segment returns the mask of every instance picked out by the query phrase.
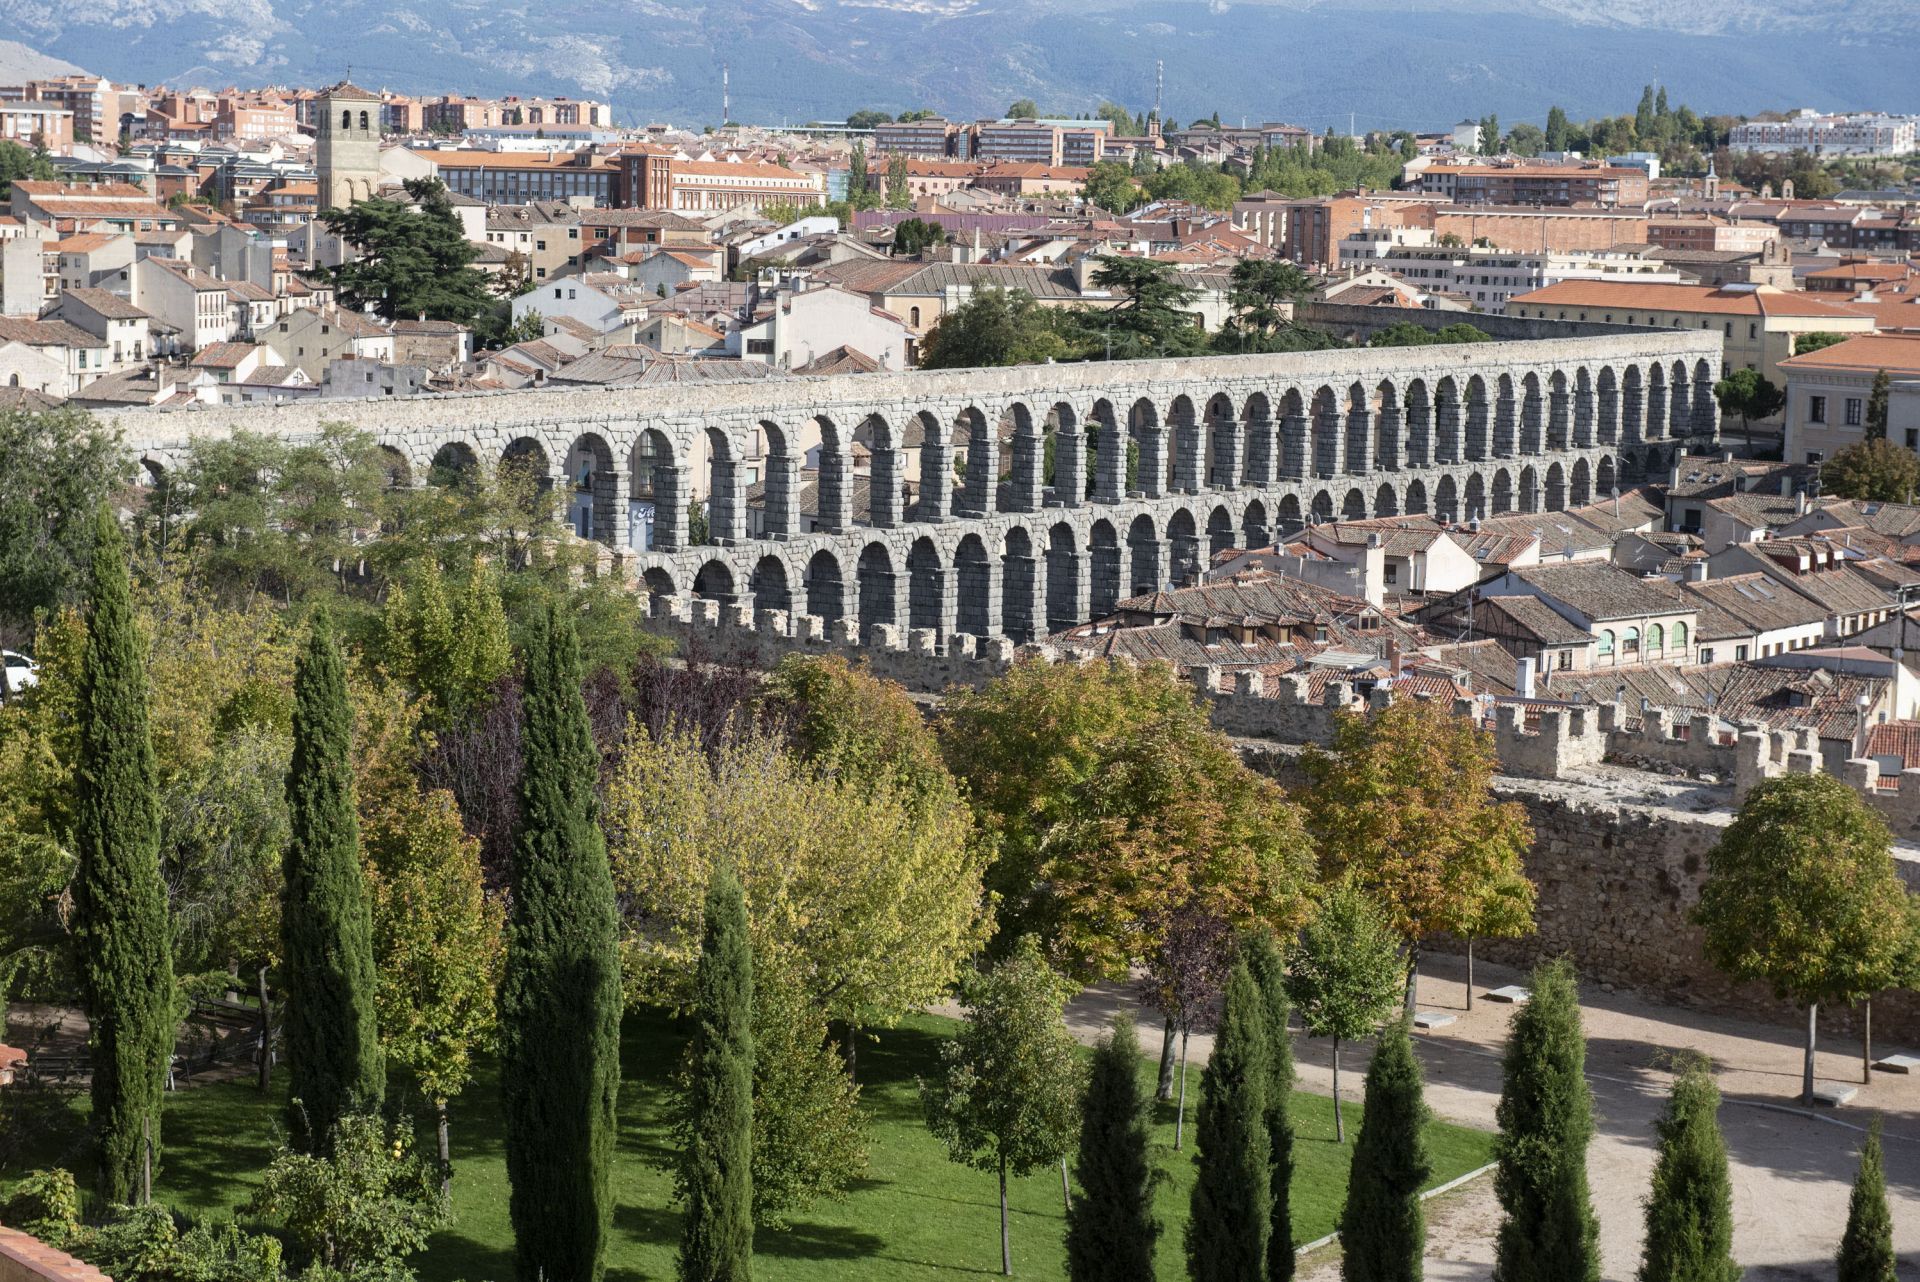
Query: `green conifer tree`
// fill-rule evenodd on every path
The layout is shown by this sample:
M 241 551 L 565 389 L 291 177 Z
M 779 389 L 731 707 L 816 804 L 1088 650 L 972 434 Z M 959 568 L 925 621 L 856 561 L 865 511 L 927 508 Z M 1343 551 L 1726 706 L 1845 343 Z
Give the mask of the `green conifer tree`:
M 500 1002 L 501 1063 L 511 1215 L 516 1237 L 516 1270 L 521 1282 L 598 1282 L 604 1270 L 604 1250 L 611 1212 L 609 1189 L 619 1075 L 620 978 L 613 890 L 596 796 L 598 761 L 582 696 L 578 644 L 570 618 L 551 604 L 536 622 L 526 657 L 523 703 L 523 761 L 518 789 L 519 813 L 511 870 L 513 897 Z
M 1067 1210 L 1067 1265 L 1070 1282 L 1153 1282 L 1154 1250 L 1161 1228 L 1151 1208 L 1156 1177 L 1148 1155 L 1148 1100 L 1140 1082 L 1140 1050 L 1132 1021 L 1122 1015 L 1095 1050 L 1081 1112 L 1081 1124 L 1076 1172 L 1081 1191 Z
M 1848 1219 L 1838 1253 L 1837 1282 L 1896 1282 L 1897 1270 L 1892 1238 L 1892 1227 L 1886 1195 L 1881 1136 L 1881 1120 L 1876 1116 L 1870 1128 L 1851 1195 Z
M 74 893 L 76 961 L 89 1020 L 93 1126 L 98 1158 L 98 1190 L 105 1201 L 124 1204 L 136 1199 L 149 1142 L 157 1162 L 161 1141 L 161 1096 L 173 1048 L 176 1022 L 169 918 L 159 867 L 159 837 L 154 756 L 148 728 L 148 693 L 143 650 L 134 622 L 125 546 L 112 514 L 100 509 L 91 555 L 91 606 L 77 702 L 78 750 Z
M 704 936 L 695 979 L 695 1027 L 689 1054 L 687 1141 L 680 1180 L 687 1205 L 678 1260 L 681 1282 L 746 1282 L 751 1276 L 753 1230 L 751 1173 L 753 1116 L 752 962 L 742 887 L 731 870 L 721 866 L 710 879 L 705 906 Z
M 1294 1276 L 1296 1259 L 1292 1238 L 1290 1203 L 1293 1133 L 1288 1109 L 1295 1081 L 1288 1021 L 1291 1007 L 1286 993 L 1284 956 L 1270 933 L 1262 930 L 1249 937 L 1243 950 L 1251 975 L 1261 992 L 1268 1047 L 1268 1079 L 1266 1109 L 1272 1211 L 1265 1276 L 1269 1282 L 1288 1282 Z
M 1646 1208 L 1647 1230 L 1639 1282 L 1735 1282 L 1742 1272 L 1731 1257 L 1732 1227 L 1731 1191 L 1725 1143 L 1717 1123 L 1718 1092 L 1704 1059 L 1695 1059 L 1684 1066 L 1674 1084 L 1668 1108 L 1656 1125 L 1659 1151 Z
M 1265 1097 L 1270 1073 L 1262 995 L 1244 959 L 1235 963 L 1228 981 L 1213 1052 L 1202 1078 L 1202 1101 L 1197 1117 L 1196 1165 L 1198 1170 L 1184 1242 L 1192 1282 L 1245 1282 L 1262 1276 L 1271 1226 L 1271 1173 Z
M 378 1109 L 385 1094 L 384 1060 L 378 1033 L 371 918 L 361 865 L 352 768 L 352 722 L 342 659 L 325 612 L 314 615 L 306 648 L 297 662 L 294 680 L 293 745 L 286 785 L 290 837 L 283 852 L 282 927 L 283 985 L 288 995 L 284 1034 L 290 1077 L 289 1131 L 297 1145 L 314 1152 L 326 1144 L 341 1116 L 358 1109 Z
M 1507 1047 L 1498 1120 L 1496 1190 L 1505 1213 L 1496 1243 L 1495 1282 L 1598 1282 L 1600 1263 L 1597 1228 L 1587 1183 L 1586 1152 L 1593 1133 L 1592 1099 L 1584 1074 L 1584 1041 L 1575 975 L 1570 964 L 1561 959 L 1541 965 L 1531 979 L 1531 998 L 1515 1019 Z
M 1339 1225 L 1342 1247 L 1343 1282 L 1416 1282 L 1423 1277 L 1424 1214 L 1418 1193 L 1432 1173 L 1423 1138 L 1426 1119 L 1421 1076 L 1405 1021 L 1394 1021 L 1384 1029 L 1367 1074 L 1363 1117 L 1354 1149 L 1347 1196 Z

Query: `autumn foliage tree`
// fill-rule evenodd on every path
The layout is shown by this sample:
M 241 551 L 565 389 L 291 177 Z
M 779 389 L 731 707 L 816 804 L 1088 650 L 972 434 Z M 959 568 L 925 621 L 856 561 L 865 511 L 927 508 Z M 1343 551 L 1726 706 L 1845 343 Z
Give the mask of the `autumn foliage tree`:
M 1533 836 L 1522 806 L 1494 800 L 1489 790 L 1498 763 L 1490 734 L 1435 701 L 1396 698 L 1387 708 L 1364 715 L 1343 712 L 1338 719 L 1331 753 L 1310 749 L 1303 762 L 1310 784 L 1301 799 L 1319 849 L 1325 875 L 1349 880 L 1376 901 L 1407 945 L 1407 999 L 1413 1004 L 1421 944 L 1433 935 L 1520 934 L 1531 928 L 1534 891 L 1522 865 Z

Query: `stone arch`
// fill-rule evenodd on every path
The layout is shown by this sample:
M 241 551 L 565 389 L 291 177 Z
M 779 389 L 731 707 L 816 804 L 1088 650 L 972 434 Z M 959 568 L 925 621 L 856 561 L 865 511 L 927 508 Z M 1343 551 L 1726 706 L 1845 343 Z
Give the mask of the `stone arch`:
M 1485 379 L 1476 373 L 1467 380 L 1464 396 L 1464 425 L 1463 432 L 1464 458 L 1469 461 L 1481 461 L 1488 458 L 1491 433 L 1491 406 Z
M 930 629 L 944 636 L 952 616 L 952 579 L 931 537 L 922 536 L 912 544 L 908 557 L 908 626 L 912 629 Z
M 1602 366 L 1596 381 L 1596 439 L 1599 444 L 1612 445 L 1618 442 L 1620 425 L 1620 404 L 1621 396 L 1618 376 L 1611 366 Z
M 886 544 L 875 541 L 867 544 L 862 550 L 856 564 L 856 612 L 862 641 L 866 640 L 870 628 L 877 625 L 902 625 L 905 621 L 900 617 L 898 605 L 900 597 L 899 584 L 892 557 Z
M 671 439 L 661 431 L 651 428 L 640 431 L 629 453 L 629 494 L 635 519 L 629 533 L 628 544 L 638 550 L 676 550 L 686 545 L 686 504 L 683 477 Z
M 998 588 L 985 545 L 978 533 L 969 532 L 960 539 L 955 552 L 953 572 L 955 583 L 955 630 L 959 633 L 981 638 L 998 635 Z
M 879 529 L 896 528 L 901 521 L 911 489 L 905 471 L 899 434 L 883 414 L 876 412 L 868 415 L 854 431 L 854 442 L 865 446 L 868 451 L 869 486 L 869 525 Z
M 1574 460 L 1571 470 L 1568 494 L 1568 506 L 1578 508 L 1592 502 L 1591 475 L 1589 465 L 1585 457 Z
M 1208 401 L 1205 413 L 1205 441 L 1206 457 L 1203 475 L 1206 487 L 1218 490 L 1233 489 L 1241 483 L 1243 457 L 1243 434 L 1232 400 L 1224 393 L 1217 393 Z
M 1298 530 L 1303 522 L 1301 503 L 1297 495 L 1293 493 L 1286 493 L 1280 500 L 1277 512 L 1277 526 L 1274 532 L 1274 542 L 1279 542 L 1285 535 Z
M 1433 390 L 1433 452 L 1430 462 L 1452 464 L 1462 461 L 1461 422 L 1461 405 L 1458 385 L 1452 376 L 1445 376 L 1437 382 Z
M 1565 470 L 1561 462 L 1557 460 L 1550 464 L 1546 472 L 1545 495 L 1545 507 L 1547 511 L 1561 511 L 1567 506 L 1567 491 Z
M 1613 497 L 1617 490 L 1618 480 L 1615 459 L 1609 455 L 1602 455 L 1596 464 L 1595 481 L 1597 499 L 1605 499 Z
M 1404 454 L 1407 467 L 1423 467 L 1432 465 L 1434 455 L 1434 408 L 1425 380 L 1417 378 L 1408 383 L 1404 398 Z
M 1490 508 L 1489 515 L 1499 516 L 1511 513 L 1515 506 L 1515 496 L 1513 476 L 1507 468 L 1502 467 L 1497 469 L 1493 475 L 1490 491 Z
M 671 599 L 677 595 L 677 589 L 671 573 L 667 569 L 656 566 L 647 569 L 643 572 L 642 581 L 650 600 Z
M 1387 470 L 1400 470 L 1404 459 L 1404 428 L 1397 390 L 1391 380 L 1382 380 L 1376 387 L 1374 393 L 1374 418 L 1375 444 L 1373 460 L 1376 467 Z
M 1045 583 L 1040 577 L 1040 563 L 1034 554 L 1032 535 L 1025 526 L 1013 526 L 1008 529 L 1003 540 L 1001 581 L 1003 594 L 1000 609 L 1001 630 L 1016 642 L 1034 641 L 1044 634 L 1046 627 Z
M 1070 523 L 1061 520 L 1049 527 L 1046 554 L 1045 630 L 1048 634 L 1064 630 L 1085 621 L 1084 614 L 1088 607 L 1084 594 L 1086 584 L 1085 555 L 1079 547 L 1075 529 Z
M 1692 430 L 1695 435 L 1710 438 L 1717 436 L 1720 422 L 1719 407 L 1713 392 L 1714 380 L 1713 367 L 1707 359 L 1701 358 L 1695 362 L 1692 386 Z
M 1538 373 L 1530 371 L 1522 378 L 1519 432 L 1519 454 L 1535 457 L 1543 452 L 1546 442 L 1549 419 Z M 1564 376 L 1556 371 L 1551 375 L 1557 384 L 1564 384 Z
M 1622 378 L 1621 395 L 1620 429 L 1618 443 L 1624 445 L 1636 445 L 1644 439 L 1645 415 L 1645 398 L 1643 378 L 1640 368 L 1636 365 L 1629 365 Z
M 1248 503 L 1243 515 L 1242 526 L 1243 548 L 1252 549 L 1264 547 L 1273 541 L 1271 528 L 1268 522 L 1268 509 L 1263 501 L 1256 499 Z
M 1346 493 L 1342 502 L 1341 517 L 1346 520 L 1365 520 L 1368 515 L 1367 503 L 1363 492 L 1358 488 L 1351 488 Z
M 1517 496 L 1518 510 L 1524 513 L 1535 513 L 1540 511 L 1540 492 L 1538 471 L 1533 465 L 1529 464 L 1522 468 L 1519 475 Z
M 1667 387 L 1667 377 L 1665 367 L 1658 361 L 1649 366 L 1646 377 L 1646 399 L 1641 440 L 1652 440 L 1664 437 L 1666 424 L 1669 420 L 1670 404 Z
M 1142 512 L 1130 523 L 1127 536 L 1128 554 L 1128 597 L 1158 591 L 1164 584 L 1165 561 L 1163 548 L 1152 517 Z
M 1330 386 L 1321 386 L 1314 393 L 1310 409 L 1311 453 L 1311 476 L 1324 479 L 1336 475 L 1343 469 L 1343 450 L 1339 398 Z
M 808 562 L 804 582 L 806 613 L 820 618 L 829 628 L 846 616 L 846 584 L 839 559 L 830 550 L 823 548 L 816 552 Z
M 1313 494 L 1310 510 L 1313 520 L 1317 522 L 1326 522 L 1334 519 L 1335 511 L 1332 497 L 1328 490 L 1322 489 Z
M 619 486 L 612 449 L 600 434 L 589 432 L 576 437 L 569 448 L 566 460 L 566 479 L 568 491 L 568 524 L 577 536 L 617 547 L 621 520 Z
M 1263 392 L 1254 392 L 1248 396 L 1240 416 L 1240 452 L 1241 475 L 1245 484 L 1268 485 L 1275 479 L 1279 460 L 1277 449 L 1276 430 L 1270 398 Z
M 1166 480 L 1165 494 L 1192 494 L 1199 491 L 1206 475 L 1205 467 L 1207 450 L 1202 438 L 1203 428 L 1190 397 L 1181 393 L 1170 403 L 1167 417 Z
M 1043 503 L 1047 494 L 1063 506 L 1078 507 L 1086 500 L 1089 486 L 1085 477 L 1086 439 L 1080 430 L 1078 416 L 1069 402 L 1059 402 L 1052 406 L 1045 418 L 1041 433 L 1040 449 L 1042 462 Z
M 412 465 L 405 453 L 393 445 L 381 443 L 377 446 L 381 466 L 386 478 L 386 486 L 389 491 L 412 489 Z M 148 465 L 150 470 L 154 465 L 142 458 L 142 463 Z
M 1019 512 L 1036 512 L 1044 505 L 1045 482 L 1044 471 L 1046 440 L 1050 428 L 1036 419 L 1028 406 L 1021 402 L 1013 402 L 1003 416 L 1003 422 L 1010 430 L 1011 458 L 1002 465 L 1010 483 L 1002 496 L 1001 509 Z
M 509 442 L 503 451 L 495 474 L 511 502 L 530 515 L 552 510 L 548 506 L 554 483 L 550 458 L 546 447 L 538 440 L 529 436 L 520 436 Z
M 1090 530 L 1088 547 L 1090 586 L 1090 619 L 1100 619 L 1110 616 L 1122 594 L 1121 553 L 1116 529 L 1110 520 L 1103 518 L 1094 522 Z
M 1141 397 L 1135 401 L 1128 413 L 1127 433 L 1137 450 L 1136 484 L 1141 494 L 1148 498 L 1162 497 L 1166 476 L 1166 434 L 1161 425 L 1158 409 L 1149 398 Z
M 1183 507 L 1173 512 L 1168 519 L 1166 530 L 1169 555 L 1168 579 L 1177 586 L 1197 579 L 1201 568 L 1199 540 L 1194 513 L 1189 509 Z
M 966 451 L 962 497 L 956 510 L 969 515 L 985 515 L 997 511 L 1001 462 L 999 425 L 976 407 L 968 407 L 956 418 L 955 431 L 956 438 L 965 433 Z
M 1404 511 L 1409 515 L 1426 513 L 1428 500 L 1426 485 L 1417 479 L 1410 482 L 1405 490 Z
M 1511 457 L 1518 451 L 1518 410 L 1514 381 L 1511 375 L 1503 372 L 1496 379 L 1490 437 L 1489 457 Z
M 1454 522 L 1462 519 L 1462 515 L 1456 482 L 1451 474 L 1443 474 L 1437 483 L 1434 496 L 1434 516 L 1442 522 Z
M 1471 520 L 1489 515 L 1487 507 L 1487 488 L 1485 479 L 1480 472 L 1475 471 L 1467 474 L 1462 493 L 1462 519 Z
M 1310 460 L 1305 402 L 1300 389 L 1291 387 L 1282 395 L 1278 428 L 1279 452 L 1278 479 L 1292 481 L 1304 480 L 1309 472 Z
M 754 609 L 791 611 L 793 600 L 787 566 L 779 556 L 767 553 L 761 557 L 755 565 L 749 580 L 749 589 Z
M 696 573 L 693 590 L 696 597 L 728 604 L 736 599 L 735 578 L 732 568 L 723 560 L 713 559 L 705 562 Z
M 1379 516 L 1394 516 L 1399 514 L 1400 508 L 1398 495 L 1390 483 L 1383 482 L 1377 487 L 1374 503 L 1374 515 Z
M 1672 365 L 1670 391 L 1670 412 L 1667 424 L 1667 435 L 1673 438 L 1684 439 L 1693 431 L 1692 394 L 1692 384 L 1686 363 L 1677 359 Z
M 952 512 L 953 472 L 952 432 L 930 411 L 919 411 L 908 424 L 906 440 L 909 447 L 918 439 L 919 455 L 918 475 L 913 488 L 916 496 L 913 518 L 923 522 L 943 522 Z
M 1086 447 L 1091 453 L 1093 464 L 1089 471 L 1086 498 L 1097 502 L 1114 503 L 1120 500 L 1126 487 L 1128 470 L 1126 460 L 1131 442 L 1119 428 L 1116 413 L 1110 401 L 1103 398 L 1096 400 L 1090 411 L 1086 428 Z
M 1211 556 L 1233 547 L 1235 543 L 1235 527 L 1232 513 L 1223 505 L 1216 505 L 1209 514 L 1207 526 L 1207 539 L 1210 564 Z
M 1342 472 L 1351 476 L 1363 476 L 1371 470 L 1373 419 L 1369 394 L 1364 386 L 1356 381 L 1347 388 L 1345 417 L 1343 423 L 1343 447 L 1340 460 Z
M 1576 448 L 1591 448 L 1594 443 L 1597 418 L 1597 410 L 1593 377 L 1587 367 L 1581 366 L 1575 371 L 1571 410 L 1571 445 Z

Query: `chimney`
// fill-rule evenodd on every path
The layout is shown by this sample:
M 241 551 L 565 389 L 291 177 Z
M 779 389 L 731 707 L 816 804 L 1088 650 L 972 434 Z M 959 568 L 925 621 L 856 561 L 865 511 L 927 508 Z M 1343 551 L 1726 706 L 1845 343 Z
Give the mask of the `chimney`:
M 1683 568 L 1684 582 L 1705 582 L 1708 577 L 1708 565 L 1704 559 L 1688 560 Z
M 1397 638 L 1390 638 L 1388 642 L 1387 658 L 1391 677 L 1397 678 L 1404 674 L 1404 657 Z
M 1783 474 L 1779 483 L 1779 494 L 1784 497 L 1789 496 L 1793 493 L 1793 484 L 1791 475 L 1787 474 Z
M 1517 697 L 1524 699 L 1531 699 L 1535 697 L 1535 659 L 1531 655 L 1520 657 L 1517 661 L 1515 688 Z
M 1805 515 L 1809 508 L 1809 503 L 1807 495 L 1803 490 L 1795 495 L 1795 509 L 1796 515 Z
M 1676 487 L 1680 484 L 1681 470 L 1681 464 L 1679 456 L 1676 457 L 1670 468 L 1668 481 L 1669 487 Z

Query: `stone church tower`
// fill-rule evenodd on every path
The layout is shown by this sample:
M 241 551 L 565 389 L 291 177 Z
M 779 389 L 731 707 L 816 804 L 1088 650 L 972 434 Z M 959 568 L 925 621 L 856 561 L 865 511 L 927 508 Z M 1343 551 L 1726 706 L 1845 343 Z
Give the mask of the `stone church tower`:
M 319 100 L 315 153 L 319 208 L 346 208 L 356 202 L 374 196 L 380 177 L 380 139 L 381 105 L 379 98 L 344 80 L 324 91 Z

